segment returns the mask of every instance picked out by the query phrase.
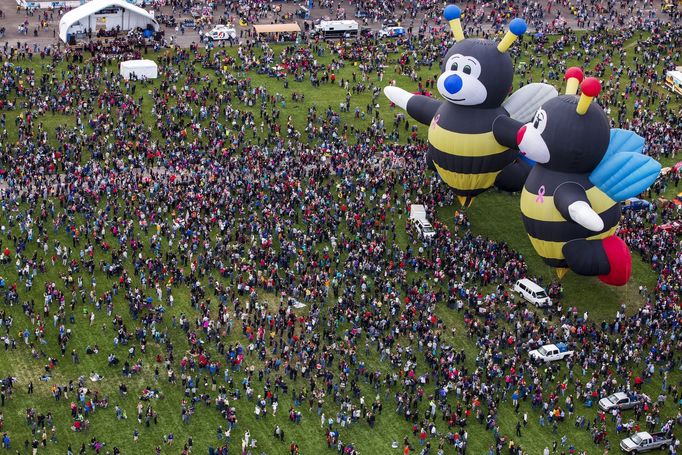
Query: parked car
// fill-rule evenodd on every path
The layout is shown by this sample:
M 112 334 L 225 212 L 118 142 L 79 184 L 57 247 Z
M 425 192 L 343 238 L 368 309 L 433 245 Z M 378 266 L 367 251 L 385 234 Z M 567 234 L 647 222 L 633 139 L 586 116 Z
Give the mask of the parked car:
M 155 16 L 156 19 L 158 23 L 164 25 L 168 27 L 175 27 L 176 25 L 176 19 L 171 15 L 166 15 L 160 14 Z
M 196 23 L 194 19 L 186 19 L 182 21 L 181 25 L 185 28 L 189 28 L 193 29 L 196 27 Z
M 356 18 L 362 18 L 370 16 L 368 14 L 368 13 L 363 10 L 356 10 L 355 15 Z
M 650 401 L 647 395 L 639 394 L 629 394 L 622 392 L 617 392 L 599 400 L 599 408 L 608 412 L 616 408 L 623 410 L 632 409 L 636 407 L 641 403 Z
M 368 38 L 373 36 L 375 33 L 376 32 L 369 27 L 361 27 L 360 32 L 360 36 Z
M 534 304 L 539 307 L 550 306 L 552 305 L 552 301 L 547 294 L 544 288 L 543 288 L 531 280 L 525 278 L 517 281 L 513 288 L 514 291 L 527 301 Z
M 622 210 L 632 210 L 636 211 L 643 210 L 649 210 L 653 204 L 645 200 L 633 197 L 622 202 Z
M 390 27 L 394 27 L 399 26 L 399 24 L 396 20 L 392 19 L 387 19 L 382 23 L 382 27 L 385 28 Z
M 393 38 L 394 37 L 400 37 L 405 36 L 407 32 L 405 27 L 386 27 L 379 30 L 378 35 L 380 38 L 387 37 Z
M 546 363 L 565 359 L 571 357 L 575 351 L 569 349 L 565 343 L 557 343 L 555 344 L 551 344 L 545 345 L 535 350 L 529 352 L 530 357 L 536 360 L 542 361 Z
M 435 236 L 435 231 L 432 226 L 427 220 L 423 219 L 413 219 L 413 223 L 421 238 L 425 239 L 429 239 Z
M 672 222 L 654 226 L 654 232 L 658 232 L 663 231 L 669 232 L 677 234 L 678 233 L 682 233 L 682 222 L 678 221 L 674 221 Z
M 310 18 L 310 11 L 304 6 L 300 6 L 295 13 L 297 17 L 302 18 L 300 19 L 306 20 Z
M 235 28 L 224 25 L 216 25 L 213 29 L 206 33 L 206 37 L 211 40 L 218 40 L 237 39 L 237 34 Z
M 640 453 L 658 449 L 664 449 L 672 443 L 674 439 L 672 436 L 667 436 L 665 432 L 652 433 L 644 432 L 639 432 L 620 441 L 620 448 L 627 453 Z

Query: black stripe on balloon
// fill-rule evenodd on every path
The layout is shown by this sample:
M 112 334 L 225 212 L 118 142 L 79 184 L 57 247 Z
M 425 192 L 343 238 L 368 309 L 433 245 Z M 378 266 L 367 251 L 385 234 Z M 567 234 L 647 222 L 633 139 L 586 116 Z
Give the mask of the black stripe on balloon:
M 536 239 L 555 242 L 565 242 L 571 240 L 590 237 L 609 230 L 615 226 L 619 221 L 621 217 L 621 213 L 620 206 L 617 204 L 600 214 L 605 226 L 603 230 L 599 232 L 595 232 L 585 228 L 577 223 L 570 221 L 553 222 L 549 221 L 542 221 L 530 218 L 522 214 L 523 223 L 528 234 Z
M 563 260 L 552 258 L 542 258 L 545 263 L 546 264 L 551 267 L 558 268 L 567 268 L 568 266 L 565 260 Z
M 557 186 L 567 182 L 574 182 L 580 184 L 586 191 L 594 186 L 589 180 L 589 176 L 585 174 L 577 174 L 553 171 L 543 167 L 533 168 L 525 184 L 525 188 L 530 192 L 534 194 L 538 194 L 539 188 L 545 186 L 545 196 L 553 196 Z
M 493 155 L 488 155 L 480 157 L 470 157 L 445 153 L 432 146 L 429 149 L 429 158 L 442 168 L 452 172 L 467 174 L 477 174 L 495 172 L 499 171 L 512 162 L 519 156 L 517 150 L 510 149 Z
M 454 105 L 451 103 L 444 103 L 438 110 L 438 125 L 445 130 L 462 134 L 478 134 L 491 132 L 493 123 L 496 118 L 501 115 L 507 116 L 508 115 L 505 109 L 501 107 L 495 109 Z

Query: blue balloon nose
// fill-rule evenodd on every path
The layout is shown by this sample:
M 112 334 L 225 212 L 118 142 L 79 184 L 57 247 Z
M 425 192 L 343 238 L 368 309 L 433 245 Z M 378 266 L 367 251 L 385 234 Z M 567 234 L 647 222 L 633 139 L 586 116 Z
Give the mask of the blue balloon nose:
M 450 94 L 454 94 L 461 90 L 463 83 L 462 78 L 458 75 L 454 74 L 447 77 L 443 84 L 445 88 Z

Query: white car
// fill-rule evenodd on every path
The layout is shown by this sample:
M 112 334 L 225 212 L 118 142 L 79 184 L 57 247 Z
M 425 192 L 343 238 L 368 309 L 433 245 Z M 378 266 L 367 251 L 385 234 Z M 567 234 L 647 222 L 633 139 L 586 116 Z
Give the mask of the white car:
M 541 361 L 546 363 L 565 359 L 569 358 L 573 355 L 574 351 L 568 349 L 567 345 L 563 343 L 559 343 L 555 344 L 551 344 L 545 345 L 535 350 L 529 352 L 530 357 L 536 360 Z
M 421 218 L 413 219 L 414 225 L 418 232 L 420 237 L 424 239 L 429 239 L 435 236 L 436 232 L 432 226 L 427 220 Z
M 206 37 L 211 40 L 220 40 L 237 39 L 237 34 L 235 28 L 224 25 L 217 25 L 210 31 L 206 33 Z
M 395 27 L 385 27 L 378 31 L 378 35 L 380 38 L 389 37 L 401 37 L 407 34 L 405 27 L 393 26 Z

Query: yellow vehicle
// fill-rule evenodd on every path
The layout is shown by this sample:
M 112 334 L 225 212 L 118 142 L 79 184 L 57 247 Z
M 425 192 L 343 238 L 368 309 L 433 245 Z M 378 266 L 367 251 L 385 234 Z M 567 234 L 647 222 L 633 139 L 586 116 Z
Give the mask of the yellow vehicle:
M 682 0 L 666 0 L 661 9 L 662 9 L 663 12 L 668 12 L 673 11 L 681 6 L 682 6 Z
M 666 72 L 665 86 L 674 93 L 682 96 L 682 67 L 677 67 L 676 70 Z

